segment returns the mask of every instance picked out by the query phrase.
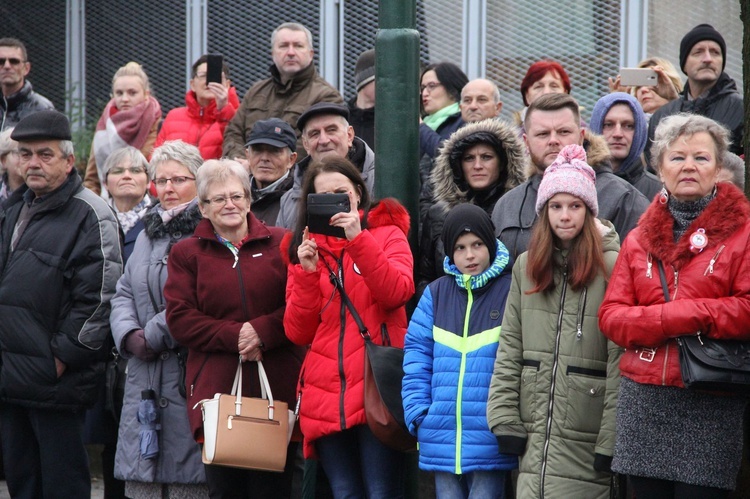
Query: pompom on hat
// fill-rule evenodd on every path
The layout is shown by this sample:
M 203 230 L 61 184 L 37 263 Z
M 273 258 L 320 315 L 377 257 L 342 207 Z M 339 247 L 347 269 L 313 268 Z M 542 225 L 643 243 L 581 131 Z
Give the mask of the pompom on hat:
M 594 216 L 598 216 L 598 203 L 595 183 L 596 175 L 593 169 L 587 163 L 586 153 L 582 146 L 573 144 L 564 147 L 552 164 L 545 169 L 543 177 L 539 187 L 535 211 L 539 214 L 549 199 L 560 193 L 568 193 L 581 199 L 591 210 Z

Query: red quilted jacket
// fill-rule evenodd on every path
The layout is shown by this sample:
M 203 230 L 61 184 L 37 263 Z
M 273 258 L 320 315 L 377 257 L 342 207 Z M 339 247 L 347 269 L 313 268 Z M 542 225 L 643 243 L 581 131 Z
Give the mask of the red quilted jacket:
M 186 107 L 175 108 L 170 111 L 164 121 L 160 130 L 154 147 L 158 147 L 166 141 L 173 140 L 180 140 L 198 147 L 204 160 L 217 159 L 222 156 L 222 147 L 224 131 L 227 125 L 234 115 L 239 105 L 239 101 L 234 87 L 229 87 L 228 92 L 228 103 L 217 113 L 215 100 L 205 107 L 201 107 L 196 99 L 195 93 L 191 90 L 187 91 L 185 98 Z
M 739 189 L 728 183 L 717 183 L 718 193 L 676 244 L 673 237 L 673 219 L 666 206 L 654 200 L 623 244 L 599 312 L 599 326 L 603 333 L 616 343 L 627 348 L 619 364 L 622 375 L 640 383 L 683 387 L 675 337 L 695 334 L 699 331 L 711 338 L 750 339 L 750 208 L 750 204 Z M 690 250 L 690 236 L 702 227 L 708 239 L 708 246 L 700 254 Z M 663 261 L 671 300 L 666 304 L 656 260 Z
M 305 444 L 305 457 L 315 456 L 314 442 L 317 438 L 365 423 L 363 384 L 365 348 L 357 326 L 347 310 L 342 324 L 342 302 L 331 281 L 322 258 L 338 273 L 338 260 L 321 250 L 317 272 L 307 272 L 298 264 L 289 266 L 286 291 L 287 306 L 284 316 L 284 328 L 289 339 L 299 345 L 310 345 L 300 376 L 299 387 L 301 393 L 300 422 Z M 343 246 L 343 281 L 346 292 L 368 329 L 375 343 L 382 343 L 381 329 L 386 327 L 393 346 L 403 347 L 407 324 L 404 305 L 414 293 L 413 259 L 406 235 L 409 227 L 409 214 L 396 200 L 388 199 L 381 202 L 368 213 L 368 228 Z M 340 254 L 340 245 L 324 236 L 315 236 L 318 246 Z

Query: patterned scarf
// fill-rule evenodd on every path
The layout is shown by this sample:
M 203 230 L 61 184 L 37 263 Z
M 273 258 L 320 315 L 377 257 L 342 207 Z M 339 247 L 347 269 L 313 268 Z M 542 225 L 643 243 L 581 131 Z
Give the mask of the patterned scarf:
M 120 212 L 115 205 L 114 199 L 110 199 L 110 205 L 114 210 L 117 216 L 121 228 L 124 234 L 127 234 L 143 217 L 152 205 L 152 202 L 149 196 L 144 196 L 143 200 L 130 210 L 126 212 Z
M 185 203 L 179 205 L 173 208 L 166 210 L 160 205 L 157 207 L 158 212 L 161 217 L 164 224 L 166 224 L 176 216 L 185 210 L 195 199 L 195 197 L 189 201 Z
M 698 200 L 681 202 L 670 196 L 667 207 L 674 219 L 673 230 L 674 240 L 676 243 L 687 230 L 691 223 L 699 216 L 709 203 L 716 195 L 716 187 L 710 194 Z
M 448 256 L 445 257 L 443 267 L 444 272 L 448 275 L 453 275 L 456 282 L 459 287 L 472 290 L 479 289 L 501 274 L 509 262 L 509 253 L 506 247 L 501 241 L 497 240 L 497 249 L 495 257 L 493 261 L 487 269 L 480 274 L 476 275 L 463 275 L 454 264 L 451 264 Z

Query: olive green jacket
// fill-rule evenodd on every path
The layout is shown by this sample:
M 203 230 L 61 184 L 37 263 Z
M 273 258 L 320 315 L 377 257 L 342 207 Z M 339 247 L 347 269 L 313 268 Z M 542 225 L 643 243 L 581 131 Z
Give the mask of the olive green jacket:
M 606 283 L 604 276 L 599 276 L 585 288 L 574 292 L 562 274 L 567 252 L 560 250 L 554 255 L 560 265 L 555 272 L 556 286 L 552 292 L 525 294 L 534 287 L 526 272 L 528 253 L 522 254 L 513 269 L 512 283 L 506 306 L 487 407 L 488 425 L 498 440 L 500 452 L 520 455 L 518 498 L 609 498 L 609 466 L 615 443 L 615 419 L 621 349 L 602 335 L 598 327 L 598 309 L 603 299 Z M 603 236 L 604 258 L 609 276 L 619 252 L 619 239 L 610 222 L 603 222 L 611 229 Z

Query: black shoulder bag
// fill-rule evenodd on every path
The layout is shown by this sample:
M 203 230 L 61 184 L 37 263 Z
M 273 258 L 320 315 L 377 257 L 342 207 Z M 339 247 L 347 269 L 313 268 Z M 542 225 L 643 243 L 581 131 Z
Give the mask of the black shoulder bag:
M 721 392 L 732 394 L 750 394 L 750 341 L 732 340 L 721 340 L 711 339 L 701 335 L 700 331 L 695 335 L 688 335 L 677 338 L 679 349 L 679 360 L 683 382 L 687 388 L 704 391 Z M 666 302 L 670 300 L 663 263 L 659 259 L 657 263 L 660 278 Z

